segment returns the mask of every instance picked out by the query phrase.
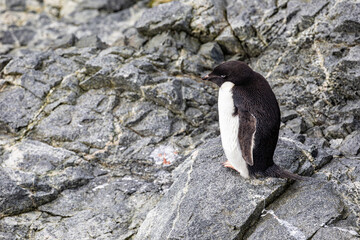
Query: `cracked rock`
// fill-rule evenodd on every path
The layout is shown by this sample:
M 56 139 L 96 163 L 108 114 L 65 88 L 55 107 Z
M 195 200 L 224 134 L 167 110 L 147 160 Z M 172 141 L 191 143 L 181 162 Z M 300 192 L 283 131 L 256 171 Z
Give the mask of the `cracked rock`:
M 210 0 L 158 1 L 154 8 L 154 1 L 124 0 L 0 0 L 0 84 L 0 239 L 141 239 L 152 238 L 215 239 L 256 238 L 265 233 L 277 239 L 281 236 L 302 239 L 359 239 L 359 130 L 360 126 L 359 65 L 359 3 L 355 1 L 251 0 L 222 1 Z M 217 107 L 218 87 L 199 79 L 218 64 L 227 60 L 243 60 L 267 79 L 277 98 L 282 111 L 282 124 L 274 161 L 290 171 L 311 177 L 311 181 L 301 183 L 276 179 L 243 180 L 234 170 L 222 168 L 221 162 L 225 161 L 220 144 Z
M 302 183 L 297 183 L 293 186 L 275 202 L 266 208 L 262 217 L 255 229 L 247 239 L 276 239 L 280 236 L 285 239 L 307 239 L 314 235 L 319 229 L 337 219 L 341 218 L 345 207 L 332 188 L 331 184 L 327 183 L 317 182 L 313 180 L 309 180 Z M 299 188 L 295 186 L 300 185 Z M 317 206 L 323 206 L 320 208 Z
M 27 126 L 34 117 L 36 113 L 41 106 L 41 101 L 36 96 L 22 88 L 8 87 L 0 92 L 0 113 L 1 111 L 0 120 L 0 124 L 7 126 L 4 128 L 9 128 L 12 132 L 18 131 L 22 128 Z M 16 111 L 13 110 L 16 109 Z
M 358 155 L 360 152 L 360 145 L 359 147 L 360 139 L 360 132 L 358 131 L 354 131 L 344 139 L 345 140 L 341 142 L 341 145 L 339 149 L 342 152 L 349 155 L 354 156 Z
M 36 141 L 27 140 L 8 148 L 1 157 L 1 167 L 5 170 L 2 170 L 1 193 L 2 204 L 0 206 L 0 216 L 12 215 L 31 210 L 47 202 L 54 200 L 63 189 L 74 188 L 85 184 L 94 177 L 90 174 L 91 168 L 88 163 L 84 162 L 72 153 L 64 149 L 52 147 L 46 144 Z
M 146 98 L 150 99 L 159 104 L 169 108 L 172 110 L 180 113 L 184 111 L 185 107 L 185 105 L 182 94 L 182 90 L 181 81 L 176 79 L 174 80 L 158 84 L 154 86 L 145 86 L 141 87 L 141 89 L 144 94 Z
M 193 6 L 193 17 L 190 24 L 192 34 L 199 38 L 203 42 L 208 42 L 214 40 L 220 33 L 228 24 L 226 20 L 225 13 L 225 7 L 223 1 L 209 0 L 204 0 L 198 1 L 186 0 L 186 4 Z
M 358 239 L 359 235 L 360 236 L 356 231 L 349 229 L 341 227 L 333 226 L 325 226 L 327 227 L 320 228 L 312 238 L 314 240 L 320 240 L 324 239 L 333 240 L 344 239 L 353 240 Z
M 190 25 L 189 27 L 192 11 L 192 7 L 177 1 L 166 3 L 147 10 L 143 13 L 140 19 L 136 22 L 135 26 L 139 32 L 143 34 L 152 36 L 164 31 L 167 30 L 185 31 L 190 32 Z
M 219 34 L 215 40 L 221 47 L 226 54 L 240 54 L 244 56 L 245 54 L 238 39 L 234 36 L 233 32 L 230 26 L 228 26 Z
M 340 222 L 338 223 L 335 222 L 334 228 L 336 226 L 350 230 L 354 230 L 358 232 L 358 227 L 360 223 L 359 214 L 360 214 L 360 210 L 358 202 L 360 195 L 358 189 L 360 183 L 359 174 L 359 169 L 357 166 L 358 160 L 354 158 L 335 158 L 331 162 L 321 169 L 315 176 L 315 177 L 321 181 L 326 181 L 332 183 L 333 187 L 336 191 L 337 195 L 340 196 L 343 202 L 347 207 L 347 218 L 348 222 L 343 225 Z
M 179 238 L 183 237 L 187 238 L 206 239 L 213 237 L 224 239 L 242 237 L 246 230 L 251 224 L 260 214 L 261 210 L 266 202 L 272 201 L 273 197 L 281 193 L 284 189 L 285 181 L 281 180 L 267 180 L 263 181 L 255 180 L 247 180 L 240 178 L 238 173 L 223 167 L 220 163 L 225 161 L 221 147 L 220 138 L 216 138 L 209 141 L 201 147 L 194 151 L 190 157 L 181 165 L 176 169 L 174 175 L 175 181 L 169 190 L 153 210 L 147 216 L 134 239 L 144 239 L 149 238 L 153 239 L 174 238 Z M 291 153 L 294 157 L 299 155 L 294 152 Z M 280 156 L 286 157 L 279 152 Z
M 75 44 L 75 46 L 79 48 L 90 47 L 100 49 L 105 49 L 107 46 L 104 42 L 103 43 L 97 35 L 91 35 L 89 36 L 85 36 L 79 39 Z

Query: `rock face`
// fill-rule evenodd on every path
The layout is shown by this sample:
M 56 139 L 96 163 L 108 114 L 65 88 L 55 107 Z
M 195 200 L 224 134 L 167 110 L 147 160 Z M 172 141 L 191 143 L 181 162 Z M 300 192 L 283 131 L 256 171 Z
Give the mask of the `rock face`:
M 359 88 L 360 42 L 360 5 L 355 1 L 242 1 L 186 0 L 153 2 L 138 0 L 131 1 L 39 0 L 0 1 L 0 239 L 280 239 L 358 239 L 360 235 L 359 180 L 360 102 Z M 229 59 L 245 61 L 268 80 L 276 95 L 282 112 L 280 137 L 274 161 L 290 171 L 311 177 L 309 181 L 295 183 L 279 179 L 244 180 L 236 172 L 222 167 L 221 162 L 225 161 L 220 141 L 217 119 L 217 87 L 201 81 L 199 76 L 206 74 L 219 63 Z
M 312 182 L 296 184 L 290 187 L 286 193 L 282 197 L 282 199 L 268 206 L 272 210 L 264 210 L 263 213 L 262 218 L 251 232 L 247 238 L 250 239 L 276 239 L 280 236 L 284 239 L 309 239 L 320 229 L 335 220 L 343 217 L 344 206 L 341 200 L 332 189 L 331 183 L 317 182 Z M 320 208 L 317 206 L 323 206 Z
M 221 162 L 226 161 L 221 146 L 220 137 L 209 141 L 200 148 L 200 150 L 195 150 L 189 158 L 175 170 L 174 176 L 177 180 L 173 184 L 167 193 L 149 214 L 144 222 L 141 226 L 135 239 L 178 239 L 182 238 L 189 239 L 207 239 L 211 238 L 224 239 L 233 239 L 244 234 L 248 228 L 260 214 L 264 206 L 273 200 L 284 191 L 286 184 L 286 180 L 279 180 L 267 179 L 266 181 L 252 180 L 243 180 L 236 172 L 223 168 Z M 297 160 L 301 160 L 302 152 L 295 149 L 288 151 L 277 152 L 277 157 L 285 159 L 288 153 Z

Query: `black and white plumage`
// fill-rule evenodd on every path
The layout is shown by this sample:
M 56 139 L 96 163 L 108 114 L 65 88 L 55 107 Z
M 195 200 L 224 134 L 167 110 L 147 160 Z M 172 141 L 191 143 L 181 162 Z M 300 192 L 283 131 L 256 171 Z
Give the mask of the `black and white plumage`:
M 268 83 L 263 76 L 255 72 L 245 63 L 238 61 L 229 61 L 218 66 L 209 74 L 202 79 L 216 83 L 220 87 L 218 100 L 219 120 L 220 130 L 223 149 L 228 160 L 223 166 L 232 168 L 239 172 L 244 178 L 257 175 L 271 177 L 276 177 L 296 179 L 301 179 L 301 177 L 282 169 L 274 163 L 273 158 L 278 139 L 280 124 L 280 110 L 275 96 Z

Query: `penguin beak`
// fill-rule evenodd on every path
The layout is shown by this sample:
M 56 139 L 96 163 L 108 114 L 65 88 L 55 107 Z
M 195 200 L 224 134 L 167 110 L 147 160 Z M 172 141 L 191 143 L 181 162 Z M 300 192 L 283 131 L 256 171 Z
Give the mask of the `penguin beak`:
M 202 80 L 206 80 L 204 81 L 209 80 L 209 75 L 205 75 L 207 76 L 202 77 Z

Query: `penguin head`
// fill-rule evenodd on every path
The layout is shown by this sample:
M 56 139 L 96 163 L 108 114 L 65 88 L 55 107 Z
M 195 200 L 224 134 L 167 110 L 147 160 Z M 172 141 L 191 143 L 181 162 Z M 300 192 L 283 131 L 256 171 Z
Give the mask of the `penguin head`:
M 210 81 L 216 83 L 219 87 L 225 82 L 231 82 L 235 84 L 233 85 L 239 86 L 246 85 L 250 83 L 252 81 L 254 72 L 246 63 L 239 61 L 229 61 L 223 63 L 216 67 L 214 69 L 211 73 L 201 78 L 204 80 Z

